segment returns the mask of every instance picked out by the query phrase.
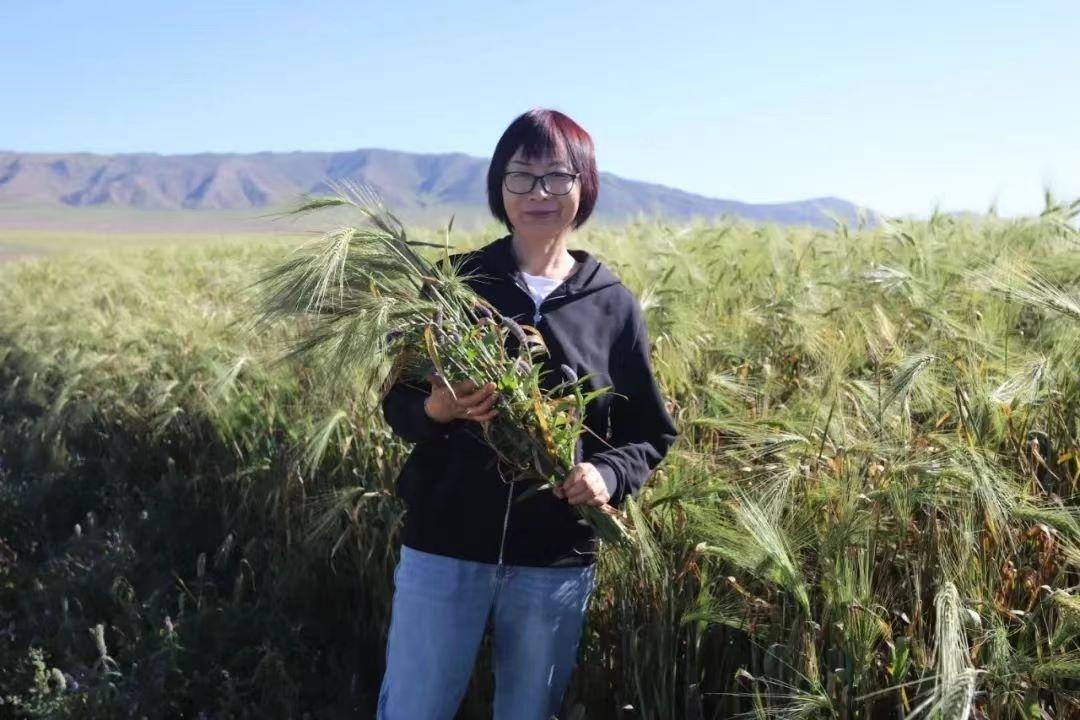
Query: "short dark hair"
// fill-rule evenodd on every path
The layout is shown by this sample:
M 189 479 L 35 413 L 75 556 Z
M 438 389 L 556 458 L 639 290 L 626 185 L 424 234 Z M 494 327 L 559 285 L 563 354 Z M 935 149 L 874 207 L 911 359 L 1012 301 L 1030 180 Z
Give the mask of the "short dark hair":
M 599 181 L 592 138 L 580 125 L 563 113 L 551 109 L 535 108 L 517 117 L 507 128 L 497 143 L 487 174 L 487 190 L 489 207 L 494 217 L 512 231 L 513 229 L 503 203 L 502 194 L 503 173 L 511 157 L 522 146 L 525 158 L 530 160 L 554 154 L 558 148 L 564 147 L 575 172 L 579 172 L 580 194 L 579 208 L 572 225 L 575 229 L 583 225 L 592 213 L 598 196 Z

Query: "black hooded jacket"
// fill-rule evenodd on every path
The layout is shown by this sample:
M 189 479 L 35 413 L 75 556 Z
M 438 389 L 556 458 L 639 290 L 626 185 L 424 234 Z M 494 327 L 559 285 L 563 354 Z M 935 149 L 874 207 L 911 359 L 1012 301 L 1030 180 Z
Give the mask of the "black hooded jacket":
M 612 388 L 589 405 L 585 424 L 592 432 L 584 432 L 576 450 L 576 460 L 593 463 L 606 482 L 613 507 L 640 489 L 676 438 L 676 430 L 653 378 L 646 328 L 636 299 L 605 266 L 584 250 L 569 251 L 583 265 L 537 307 L 522 281 L 512 247 L 512 235 L 507 235 L 477 250 L 450 257 L 465 275 L 475 275 L 468 284 L 504 315 L 539 329 L 548 347 L 543 384 L 551 388 L 563 379 L 562 363 L 582 377 L 591 374 L 587 389 Z M 594 561 L 599 541 L 570 504 L 542 490 L 519 502 L 513 501 L 525 488 L 502 480 L 492 451 L 479 439 L 480 427 L 474 421 L 456 420 L 443 424 L 428 417 L 423 406 L 430 389 L 399 382 L 393 385 L 381 405 L 387 422 L 400 437 L 415 444 L 398 477 L 397 490 L 407 507 L 403 543 L 417 550 L 479 562 L 534 566 L 588 565 Z

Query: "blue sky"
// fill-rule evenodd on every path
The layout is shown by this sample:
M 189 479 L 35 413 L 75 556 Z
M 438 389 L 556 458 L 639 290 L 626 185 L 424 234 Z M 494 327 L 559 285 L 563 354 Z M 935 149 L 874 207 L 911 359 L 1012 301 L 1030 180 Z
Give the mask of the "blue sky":
M 932 2 L 884 3 L 570 2 L 225 2 L 44 1 L 4 4 L 0 58 L 0 148 L 22 151 L 152 152 L 331 150 L 377 147 L 420 152 L 462 152 L 488 158 L 500 133 L 516 115 L 532 106 L 550 106 L 570 114 L 594 136 L 601 170 L 717 197 L 771 203 L 833 194 L 890 213 L 928 214 L 932 208 L 985 210 L 994 200 L 1003 214 L 1037 212 L 1047 185 L 1060 197 L 1080 198 L 1080 12 L 1074 2 Z

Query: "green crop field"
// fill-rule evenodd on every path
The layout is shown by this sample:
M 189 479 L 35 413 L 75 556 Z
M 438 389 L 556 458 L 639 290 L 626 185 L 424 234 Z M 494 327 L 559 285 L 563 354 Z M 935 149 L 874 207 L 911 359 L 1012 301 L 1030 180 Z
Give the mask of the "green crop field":
M 638 552 L 604 551 L 565 717 L 596 719 L 815 718 L 1066 718 L 1080 715 L 1080 304 L 1080 205 L 1049 202 L 1041 217 L 1019 219 L 943 216 L 827 231 L 731 223 L 670 227 L 656 221 L 581 231 L 570 244 L 598 253 L 639 297 L 650 328 L 655 368 L 682 436 L 632 508 Z M 402 509 L 392 482 L 408 448 L 384 425 L 370 388 L 329 383 L 313 368 L 275 360 L 295 327 L 252 330 L 253 280 L 297 244 L 297 238 L 9 234 L 0 243 L 40 253 L 0 268 L 0 715 L 59 718 L 311 718 L 372 716 L 381 675 Z M 486 643 L 460 717 L 490 717 L 489 649 Z M 474 247 L 495 238 L 495 230 L 453 236 L 455 247 Z

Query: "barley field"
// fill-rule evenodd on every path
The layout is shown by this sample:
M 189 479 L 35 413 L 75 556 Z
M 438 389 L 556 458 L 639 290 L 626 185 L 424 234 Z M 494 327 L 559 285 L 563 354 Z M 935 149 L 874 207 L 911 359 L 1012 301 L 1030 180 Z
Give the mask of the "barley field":
M 675 226 L 647 219 L 619 228 L 582 229 L 570 244 L 597 253 L 638 296 L 649 324 L 655 369 L 681 433 L 678 444 L 630 509 L 640 542 L 636 552 L 605 550 L 563 718 L 681 720 L 724 718 L 1080 718 L 1080 231 L 1080 204 L 1048 200 L 1040 217 L 934 216 L 826 231 L 728 222 Z M 288 237 L 79 244 L 52 237 L 0 269 L 0 716 L 44 718 L 370 718 L 378 694 L 402 511 L 392 481 L 408 449 L 383 424 L 372 388 L 328 380 L 315 368 L 277 360 L 295 329 L 284 322 L 253 331 L 254 279 L 298 244 Z M 490 718 L 490 660 L 486 643 L 459 718 Z M 503 233 L 493 228 L 451 237 L 456 248 L 476 247 Z M 8 246 L 35 247 L 32 236 Z

